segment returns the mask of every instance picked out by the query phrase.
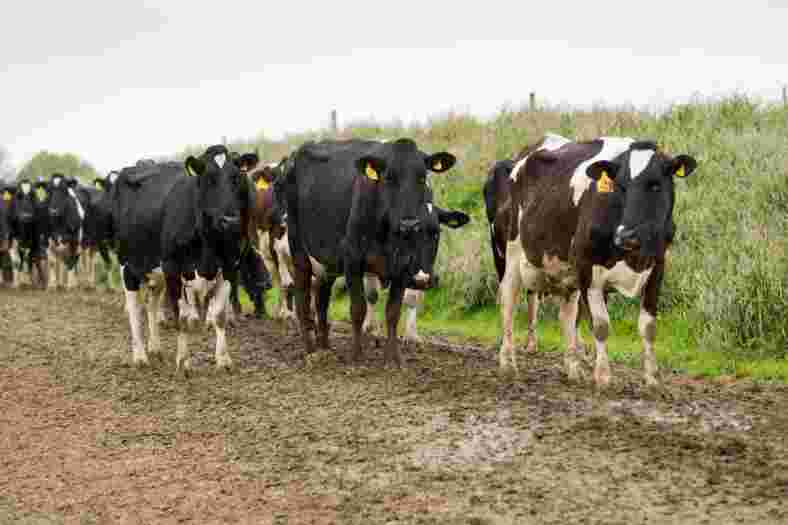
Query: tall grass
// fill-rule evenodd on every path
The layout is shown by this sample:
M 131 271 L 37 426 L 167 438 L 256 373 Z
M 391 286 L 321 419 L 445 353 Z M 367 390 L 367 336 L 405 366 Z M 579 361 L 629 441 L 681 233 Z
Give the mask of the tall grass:
M 439 116 L 424 124 L 357 122 L 340 131 L 342 137 L 385 138 L 412 137 L 426 151 L 449 150 L 459 159 L 453 171 L 432 177 L 436 200 L 443 206 L 461 209 L 472 216 L 472 223 L 458 231 L 444 230 L 437 266 L 442 276 L 442 289 L 429 292 L 428 310 L 453 310 L 458 318 L 495 305 L 497 289 L 481 190 L 491 161 L 511 156 L 549 131 L 584 140 L 612 134 L 654 139 L 671 154 L 690 153 L 700 162 L 696 175 L 677 182 L 677 199 L 674 218 L 678 229 L 661 298 L 661 311 L 687 321 L 691 341 L 698 351 L 723 352 L 735 359 L 785 358 L 788 354 L 788 258 L 785 251 L 788 232 L 788 109 L 756 102 L 742 95 L 724 99 L 677 105 L 658 115 L 627 108 L 577 111 L 546 107 L 531 111 L 503 107 L 493 119 L 484 120 L 454 112 Z M 275 160 L 306 140 L 329 136 L 325 131 L 290 136 L 280 142 L 257 139 L 231 145 L 241 150 L 258 148 L 265 159 Z M 611 306 L 611 315 L 634 318 L 638 307 L 632 301 L 616 298 Z

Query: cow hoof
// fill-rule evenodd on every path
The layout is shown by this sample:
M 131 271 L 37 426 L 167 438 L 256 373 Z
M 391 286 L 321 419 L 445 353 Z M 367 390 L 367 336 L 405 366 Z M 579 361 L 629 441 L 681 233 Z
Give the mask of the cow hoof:
M 228 358 L 221 360 L 217 361 L 216 366 L 217 371 L 225 371 L 229 373 L 233 372 L 233 362 Z
M 529 342 L 525 349 L 526 353 L 532 354 L 533 353 L 537 353 L 538 351 L 538 347 L 537 343 L 532 341 L 533 342 Z
M 595 386 L 599 389 L 603 389 L 607 388 L 610 384 L 611 379 L 609 370 L 595 370 L 594 375 L 594 380 Z

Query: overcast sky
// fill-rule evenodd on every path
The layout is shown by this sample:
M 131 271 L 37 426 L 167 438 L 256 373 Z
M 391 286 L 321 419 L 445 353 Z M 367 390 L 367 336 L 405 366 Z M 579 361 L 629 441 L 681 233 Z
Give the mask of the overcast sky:
M 0 145 L 7 147 L 15 164 L 23 162 L 39 150 L 77 153 L 103 171 L 133 163 L 137 158 L 172 154 L 186 145 L 212 143 L 264 134 L 270 137 L 327 125 L 330 109 L 337 108 L 341 123 L 360 118 L 419 120 L 454 109 L 489 117 L 505 103 L 521 105 L 532 90 L 550 102 L 585 106 L 597 102 L 655 107 L 696 95 L 713 96 L 738 91 L 776 101 L 783 82 L 788 82 L 788 48 L 783 37 L 788 26 L 788 2 L 753 0 L 745 3 L 700 0 L 516 2 L 477 1 L 309 2 L 294 0 L 255 3 L 226 0 L 209 4 L 178 0 L 136 1 L 76 0 L 72 2 L 25 0 L 4 11 L 0 39 Z

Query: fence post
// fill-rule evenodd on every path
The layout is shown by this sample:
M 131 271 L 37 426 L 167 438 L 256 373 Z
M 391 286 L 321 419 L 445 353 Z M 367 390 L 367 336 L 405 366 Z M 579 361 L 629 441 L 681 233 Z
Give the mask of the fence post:
M 334 108 L 333 110 L 331 110 L 330 118 L 331 122 L 331 130 L 334 136 L 336 137 L 338 133 L 337 112 Z
M 535 98 L 535 92 L 530 92 L 529 97 L 529 110 L 531 111 L 535 111 L 536 107 Z

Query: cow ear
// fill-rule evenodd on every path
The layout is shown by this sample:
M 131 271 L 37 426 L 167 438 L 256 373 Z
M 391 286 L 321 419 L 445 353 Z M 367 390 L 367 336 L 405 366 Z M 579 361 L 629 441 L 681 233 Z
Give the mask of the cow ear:
M 678 155 L 671 163 L 670 174 L 676 177 L 683 178 L 687 177 L 693 173 L 697 166 L 697 161 L 692 157 L 688 155 Z
M 188 176 L 198 176 L 202 175 L 205 171 L 206 166 L 204 161 L 193 156 L 189 156 L 186 160 L 184 166 L 185 174 Z
M 444 210 L 436 207 L 436 211 L 438 215 L 439 224 L 443 224 L 455 229 L 463 226 L 470 222 L 470 217 L 466 214 L 460 211 L 451 210 L 451 211 Z
M 357 160 L 357 168 L 362 175 L 373 181 L 377 182 L 381 179 L 382 175 L 386 168 L 386 163 L 384 159 L 372 156 L 364 156 Z
M 613 162 L 605 160 L 600 160 L 590 165 L 586 170 L 587 176 L 596 181 L 598 181 L 606 176 L 611 179 L 615 179 L 620 166 Z
M 426 168 L 436 173 L 441 173 L 450 169 L 456 162 L 456 157 L 449 153 L 445 152 L 439 152 L 425 158 Z

